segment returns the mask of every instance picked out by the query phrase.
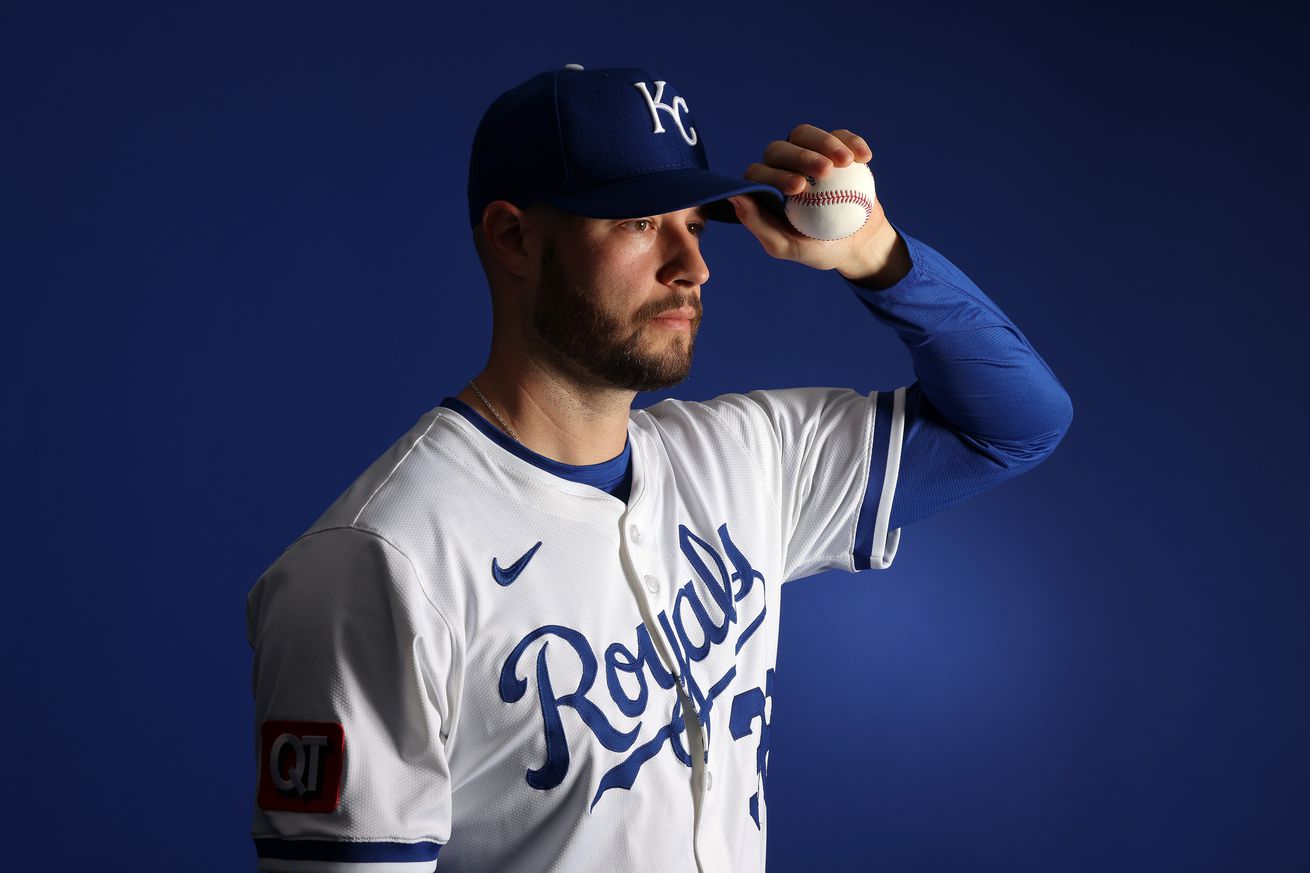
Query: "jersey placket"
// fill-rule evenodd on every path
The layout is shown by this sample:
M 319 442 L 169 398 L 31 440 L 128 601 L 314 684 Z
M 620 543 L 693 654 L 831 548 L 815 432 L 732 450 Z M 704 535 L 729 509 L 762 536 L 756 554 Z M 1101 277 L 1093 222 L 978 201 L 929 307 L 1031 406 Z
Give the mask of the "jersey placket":
M 644 452 L 634 452 L 634 478 L 633 497 L 621 520 L 621 563 L 646 627 L 664 666 L 676 679 L 676 689 L 686 729 L 687 746 L 692 762 L 689 777 L 689 787 L 693 795 L 694 822 L 693 844 L 699 873 L 728 873 L 733 867 L 719 830 L 712 826 L 702 827 L 706 821 L 707 795 L 712 789 L 712 776 L 707 764 L 707 734 L 687 689 L 687 678 L 678 659 L 674 656 L 678 643 L 666 634 L 664 624 L 656 619 L 662 612 L 671 619 L 678 586 L 673 581 L 661 578 L 663 571 L 657 549 L 657 530 L 655 520 L 661 508 L 653 507 L 639 483 L 641 476 L 650 474 L 650 468 L 642 463 L 646 458 Z

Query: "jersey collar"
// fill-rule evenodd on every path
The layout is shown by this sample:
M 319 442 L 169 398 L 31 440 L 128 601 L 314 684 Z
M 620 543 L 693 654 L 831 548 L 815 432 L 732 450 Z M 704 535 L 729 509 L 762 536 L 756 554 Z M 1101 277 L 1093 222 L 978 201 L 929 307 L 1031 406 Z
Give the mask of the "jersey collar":
M 626 502 L 631 483 L 632 471 L 632 455 L 630 439 L 626 437 L 622 453 L 609 460 L 587 465 L 572 465 L 549 458 L 533 451 L 510 437 L 492 424 L 466 403 L 454 397 L 445 397 L 439 405 L 459 413 L 484 435 L 506 451 L 538 468 L 569 481 L 593 486 Z

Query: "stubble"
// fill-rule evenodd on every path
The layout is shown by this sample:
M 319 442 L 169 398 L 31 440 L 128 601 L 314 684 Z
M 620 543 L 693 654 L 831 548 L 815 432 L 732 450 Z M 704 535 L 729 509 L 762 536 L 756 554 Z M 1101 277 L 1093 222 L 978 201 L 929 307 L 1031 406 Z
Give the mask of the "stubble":
M 625 322 L 600 307 L 595 293 L 573 281 L 558 257 L 554 240 L 550 239 L 544 244 L 541 280 L 533 321 L 534 326 L 542 339 L 561 354 L 590 374 L 617 387 L 637 391 L 650 391 L 670 387 L 684 381 L 689 373 L 702 312 L 699 298 L 690 294 L 675 294 L 646 304 Z M 646 340 L 642 335 L 669 330 L 651 322 L 656 315 L 687 305 L 696 310 L 686 335 Z

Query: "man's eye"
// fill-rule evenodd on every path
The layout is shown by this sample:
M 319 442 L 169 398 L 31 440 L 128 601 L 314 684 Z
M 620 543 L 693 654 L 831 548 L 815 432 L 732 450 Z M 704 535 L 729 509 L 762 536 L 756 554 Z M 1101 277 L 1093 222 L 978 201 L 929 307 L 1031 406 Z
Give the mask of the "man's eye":
M 654 223 L 649 219 L 636 219 L 628 222 L 638 233 L 643 233 L 651 227 Z
M 703 223 L 694 223 L 689 225 L 689 229 L 698 237 L 704 234 L 706 227 Z

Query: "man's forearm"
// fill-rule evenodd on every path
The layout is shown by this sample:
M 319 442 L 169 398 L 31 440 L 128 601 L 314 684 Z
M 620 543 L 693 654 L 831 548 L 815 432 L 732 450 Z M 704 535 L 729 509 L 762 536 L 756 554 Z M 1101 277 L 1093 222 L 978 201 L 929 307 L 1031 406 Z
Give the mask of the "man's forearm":
M 935 250 L 915 238 L 897 232 L 895 245 L 883 257 L 882 266 L 860 283 L 847 279 L 854 291 L 879 320 L 893 328 L 909 350 L 924 398 L 955 429 L 1000 463 L 1022 463 L 1050 451 L 1067 430 L 1072 414 L 1069 397 L 1049 368 L 1010 319 L 966 275 Z M 912 264 L 907 268 L 898 248 Z M 873 253 L 870 262 L 876 264 L 879 254 Z M 890 285 L 881 283 L 896 276 Z
M 880 268 L 873 270 L 862 284 L 848 279 L 849 286 L 878 319 L 895 330 L 911 355 L 917 379 L 904 396 L 904 437 L 900 457 L 900 474 L 889 522 L 893 529 L 933 514 L 1029 470 L 1052 452 L 1070 426 L 1073 408 L 1065 390 L 1019 330 L 975 284 L 943 256 L 914 237 L 897 232 L 911 262 L 908 268 L 891 249 Z

